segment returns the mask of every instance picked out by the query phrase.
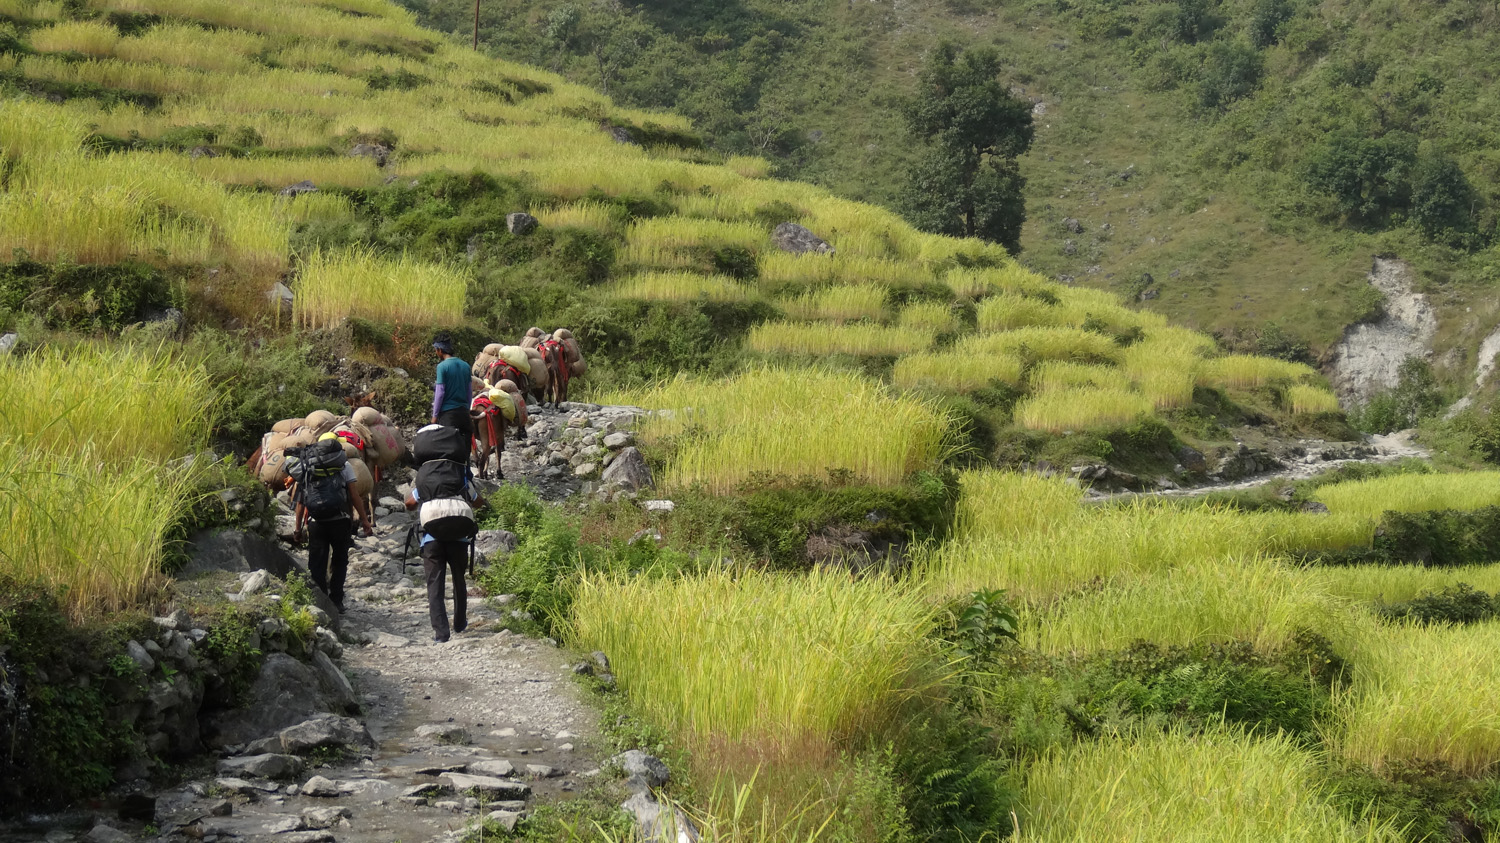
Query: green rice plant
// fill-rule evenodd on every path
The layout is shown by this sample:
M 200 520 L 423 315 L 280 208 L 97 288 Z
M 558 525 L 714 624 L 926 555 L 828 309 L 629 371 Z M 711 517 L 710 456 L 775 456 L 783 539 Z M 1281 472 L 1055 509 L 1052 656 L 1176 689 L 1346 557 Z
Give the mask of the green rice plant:
M 1199 381 L 1200 385 L 1240 388 L 1250 388 L 1276 384 L 1284 384 L 1317 379 L 1317 373 L 1307 365 L 1270 358 L 1247 355 L 1229 355 L 1204 361 L 1200 368 Z
M 22 75 L 32 79 L 41 79 L 70 84 L 89 84 L 125 91 L 143 92 L 163 95 L 174 94 L 208 93 L 226 90 L 229 86 L 228 78 L 205 74 L 192 69 L 152 64 L 142 64 L 107 58 L 73 62 L 50 56 L 28 56 L 18 63 Z
M 910 328 L 890 327 L 866 323 L 841 325 L 786 322 L 768 322 L 752 327 L 747 340 L 748 347 L 755 351 L 767 353 L 784 352 L 815 355 L 845 354 L 859 356 L 890 356 L 907 354 L 932 347 L 934 338 L 931 332 Z
M 903 218 L 888 209 L 833 197 L 823 194 L 804 201 L 809 213 L 804 223 L 837 250 L 836 256 L 861 260 L 882 260 L 893 257 L 907 262 L 916 258 L 919 250 L 916 232 Z M 868 280 L 894 284 L 895 279 L 876 277 Z M 848 276 L 844 280 L 864 280 L 854 276 Z
M 1285 402 L 1295 414 L 1312 414 L 1337 413 L 1341 411 L 1337 396 L 1330 391 L 1319 387 L 1303 384 L 1297 384 L 1287 388 L 1285 395 Z
M 1058 300 L 1057 308 L 1064 324 L 1080 327 L 1087 325 L 1097 325 L 1113 332 L 1120 332 L 1133 328 L 1161 327 L 1166 325 L 1166 317 L 1147 311 L 1136 311 L 1123 306 L 1117 296 L 1106 291 L 1083 287 L 1058 286 L 1053 290 Z
M 577 589 L 567 638 L 579 648 L 608 652 L 616 678 L 647 718 L 695 744 L 752 743 L 765 747 L 836 746 L 848 740 L 881 736 L 905 702 L 937 681 L 930 664 L 934 654 L 927 636 L 935 624 L 931 608 L 916 591 L 884 579 L 851 580 L 846 574 L 821 570 L 794 578 L 750 569 L 738 574 L 724 571 L 675 579 L 584 577 Z
M 52 104 L 30 99 L 0 99 L 0 155 L 11 162 L 24 164 L 30 161 L 63 153 L 75 153 L 79 151 L 88 131 L 86 123 L 76 114 Z
M 102 22 L 90 21 L 65 21 L 31 33 L 29 40 L 33 49 L 39 52 L 69 52 L 98 57 L 113 56 L 121 35 L 114 27 Z
M 31 0 L 0 0 L 0 16 L 23 22 L 35 22 L 61 19 L 64 15 L 62 3 L 45 0 L 38 2 Z
M 1056 477 L 1045 477 L 1040 474 L 985 470 L 964 472 L 959 478 L 961 494 L 955 515 L 955 536 L 956 540 L 977 539 L 1027 540 L 1065 528 L 1085 515 L 1080 508 L 1083 496 L 1082 488 Z
M 1351 514 L 1377 521 L 1384 511 L 1415 512 L 1450 509 L 1455 510 L 1471 510 L 1500 505 L 1500 470 L 1442 474 L 1401 474 L 1333 484 L 1318 488 L 1313 496 L 1336 514 Z
M 212 421 L 213 395 L 205 371 L 196 361 L 184 360 L 165 349 L 123 344 L 90 344 L 67 348 L 51 346 L 28 355 L 0 362 L 0 428 L 11 441 L 32 451 L 62 454 L 90 448 L 92 461 L 126 466 L 140 459 L 162 462 L 194 452 L 206 443 Z M 108 411 L 101 411 L 96 398 L 109 395 Z M 77 388 L 82 373 L 90 386 Z
M 1078 388 L 1052 390 L 1030 396 L 1015 406 L 1014 415 L 1016 422 L 1026 428 L 1059 433 L 1070 431 L 1108 429 L 1122 427 L 1150 415 L 1153 409 L 1152 401 L 1141 394 L 1123 389 L 1106 387 L 1082 387 Z
M 1122 649 L 1139 639 L 1167 647 L 1245 641 L 1262 651 L 1283 648 L 1299 631 L 1311 629 L 1335 641 L 1349 637 L 1345 627 L 1353 622 L 1352 606 L 1332 596 L 1313 572 L 1298 572 L 1273 559 L 1263 557 L 1231 558 L 1197 561 L 1174 568 L 1169 572 L 1111 584 L 1061 601 L 1023 624 L 1022 641 L 1052 655 L 1081 654 Z
M 1161 410 L 1184 407 L 1192 403 L 1195 384 L 1195 373 L 1191 364 L 1174 366 L 1168 361 L 1162 361 L 1165 368 L 1151 369 L 1131 376 L 1132 383 L 1139 392 L 1146 397 L 1154 409 Z
M 800 320 L 813 321 L 827 321 L 839 323 L 863 320 L 880 321 L 885 314 L 886 288 L 875 286 L 834 286 L 782 300 L 779 305 L 789 318 Z
M 205 157 L 184 160 L 182 166 L 203 177 L 223 184 L 241 186 L 264 186 L 275 190 L 310 178 L 319 186 L 352 189 L 375 187 L 382 183 L 386 174 L 368 158 L 358 157 L 295 158 L 289 157 Z
M 1122 354 L 1120 364 L 1123 371 L 1141 392 L 1149 398 L 1157 410 L 1186 406 L 1191 403 L 1196 382 L 1197 369 L 1202 360 L 1201 353 L 1212 348 L 1212 341 L 1201 335 L 1161 335 L 1154 329 L 1147 334 L 1147 339 L 1127 347 Z
M 193 473 L 140 459 L 121 461 L 104 457 L 99 448 L 80 443 L 60 453 L 31 448 L 8 436 L 0 440 L 0 573 L 24 582 L 39 583 L 58 592 L 69 615 L 77 622 L 135 606 L 161 584 L 164 549 L 170 532 L 189 507 Z
M 958 268 L 947 271 L 942 277 L 943 282 L 962 298 L 977 299 L 993 293 L 1004 292 L 1019 295 L 1033 296 L 1044 291 L 1055 294 L 1060 285 L 1054 284 L 1012 262 L 997 267 L 981 269 Z
M 761 283 L 769 285 L 787 285 L 791 284 L 814 285 L 833 281 L 833 256 L 814 254 L 797 255 L 779 251 L 769 251 L 761 254 L 758 259 L 758 272 Z
M 555 228 L 572 227 L 614 234 L 624 226 L 624 216 L 618 207 L 598 202 L 583 201 L 565 204 L 552 207 L 535 207 L 530 210 L 542 225 Z
M 1041 362 L 1032 369 L 1028 376 L 1032 391 L 1041 392 L 1075 389 L 1104 388 L 1120 382 L 1120 370 L 1115 367 L 1066 361 L 1051 360 Z
M 130 62 L 156 62 L 219 73 L 245 73 L 257 67 L 253 59 L 265 49 L 266 39 L 254 33 L 223 29 L 212 30 L 193 25 L 179 24 L 165 24 L 152 28 L 139 36 L 121 39 L 114 47 L 113 56 Z
M 686 272 L 649 272 L 627 277 L 609 287 L 607 293 L 613 298 L 657 300 L 688 301 L 702 299 L 713 301 L 743 301 L 752 296 L 752 291 L 744 285 L 724 276 L 712 276 Z
M 295 290 L 294 319 L 299 326 L 315 328 L 329 327 L 350 316 L 419 325 L 453 325 L 462 320 L 468 281 L 467 273 L 458 268 L 421 261 L 405 253 L 394 259 L 382 257 L 369 250 L 351 248 L 339 250 L 314 252 L 302 266 Z
M 296 222 L 304 223 L 316 220 L 329 221 L 353 218 L 354 214 L 353 203 L 346 197 L 338 194 L 318 192 L 297 195 L 290 197 L 278 198 L 275 207 L 280 214 Z
M 665 481 L 669 489 L 699 485 L 716 494 L 728 494 L 753 477 L 820 478 L 832 470 L 845 470 L 865 483 L 886 486 L 897 484 L 915 472 L 932 468 L 951 453 L 949 416 L 932 402 L 895 395 L 876 382 L 853 373 L 806 369 L 758 368 L 722 381 L 682 377 L 650 390 L 619 396 L 615 400 L 669 413 L 655 415 L 642 427 L 642 434 L 651 441 L 679 440 L 667 467 Z M 808 435 L 806 419 L 818 419 L 817 435 Z
M 769 177 L 771 168 L 770 162 L 761 157 L 739 155 L 741 156 L 732 156 L 725 161 L 725 166 L 732 171 L 741 176 L 748 179 L 763 179 Z
M 1321 789 L 1324 776 L 1321 757 L 1298 745 L 1294 737 L 1283 734 L 1254 737 L 1224 728 L 1199 733 L 1176 730 L 1135 735 L 1111 735 L 1095 741 L 1079 742 L 1043 757 L 1028 770 L 1016 840 L 1026 843 L 1078 843 L 1107 840 L 1116 843 L 1272 843 L 1400 843 L 1403 834 L 1389 822 L 1350 821 L 1328 801 Z
M 977 310 L 977 325 L 980 332 L 1006 331 L 1035 326 L 1055 327 L 1067 324 L 1065 313 L 1044 301 L 1017 293 L 1006 292 L 989 296 L 979 303 Z
M 959 238 L 941 235 L 914 232 L 916 253 L 910 256 L 935 269 L 954 266 L 1001 266 L 1012 262 L 1011 257 L 1002 246 L 976 238 Z
M 955 313 L 949 305 L 939 302 L 915 302 L 905 306 L 900 312 L 897 322 L 897 326 L 924 330 L 936 333 L 949 333 L 957 330 L 959 326 Z
M 933 276 L 920 266 L 911 262 L 876 258 L 845 256 L 837 253 L 833 256 L 831 277 L 834 282 L 848 284 L 897 286 L 932 282 Z
M 1345 599 L 1366 604 L 1390 604 L 1406 602 L 1430 592 L 1435 592 L 1465 584 L 1492 595 L 1500 594 L 1500 564 L 1453 567 L 1431 567 L 1420 565 L 1327 566 L 1313 569 L 1326 584 L 1330 592 Z
M 199 22 L 218 28 L 238 29 L 270 35 L 281 34 L 312 38 L 340 38 L 349 42 L 390 49 L 421 49 L 435 47 L 441 41 L 436 34 L 424 31 L 416 25 L 410 14 L 395 10 L 379 16 L 354 17 L 294 0 L 239 0 L 234 3 L 224 3 L 217 0 L 90 0 L 86 5 L 99 10 L 159 15 L 165 18 Z
M 754 225 L 681 217 L 657 217 L 637 221 L 628 232 L 624 260 L 635 265 L 667 268 L 698 265 L 703 259 L 701 250 L 737 247 L 756 252 L 763 246 L 768 238 L 764 230 Z
M 1103 335 L 1074 328 L 1050 328 L 1034 327 L 965 337 L 955 346 L 962 351 L 975 354 L 1009 354 L 1032 360 L 1070 360 L 1082 362 L 1117 361 L 1122 355 L 1122 349 L 1110 338 Z
M 1478 776 L 1493 770 L 1500 757 L 1500 674 L 1495 661 L 1500 648 L 1500 623 L 1488 622 L 1458 626 L 1370 625 L 1352 649 L 1350 659 L 1354 667 L 1354 683 L 1335 699 L 1338 723 L 1332 741 L 1342 756 L 1380 768 L 1397 761 L 1442 762 L 1465 775 Z
M 935 350 L 902 356 L 896 362 L 891 376 L 893 384 L 905 388 L 920 388 L 944 390 L 963 393 L 998 383 L 1012 387 L 1020 385 L 1022 374 L 1022 363 L 1017 357 L 1003 355 L 974 355 L 948 350 Z

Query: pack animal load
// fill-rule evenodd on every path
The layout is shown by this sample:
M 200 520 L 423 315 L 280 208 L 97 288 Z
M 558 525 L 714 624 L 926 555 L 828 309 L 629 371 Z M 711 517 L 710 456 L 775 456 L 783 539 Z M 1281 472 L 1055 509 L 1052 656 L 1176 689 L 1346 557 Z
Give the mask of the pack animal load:
M 438 425 L 430 425 L 418 431 L 413 443 L 413 455 L 419 464 L 414 485 L 419 501 L 418 522 L 422 532 L 438 541 L 457 541 L 472 540 L 478 533 L 477 521 L 465 491 L 470 478 L 467 460 L 471 445 L 470 437 L 455 428 Z
M 304 447 L 288 458 L 289 472 L 297 483 L 299 499 L 313 520 L 326 521 L 348 517 L 350 503 L 346 484 L 343 478 L 343 471 L 349 461 L 344 448 L 344 440 L 332 437 Z

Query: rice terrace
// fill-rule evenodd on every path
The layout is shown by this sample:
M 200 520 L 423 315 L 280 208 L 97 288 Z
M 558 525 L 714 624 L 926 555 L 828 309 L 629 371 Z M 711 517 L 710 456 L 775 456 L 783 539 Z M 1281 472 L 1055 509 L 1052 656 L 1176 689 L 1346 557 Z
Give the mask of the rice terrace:
M 1493 4 L 1270 0 L 687 3 L 676 0 L 0 0 L 0 841 L 307 843 L 570 841 L 877 843 L 1500 840 L 1500 424 L 1492 415 L 1500 318 L 1492 108 L 1499 69 L 1472 40 L 1500 26 Z

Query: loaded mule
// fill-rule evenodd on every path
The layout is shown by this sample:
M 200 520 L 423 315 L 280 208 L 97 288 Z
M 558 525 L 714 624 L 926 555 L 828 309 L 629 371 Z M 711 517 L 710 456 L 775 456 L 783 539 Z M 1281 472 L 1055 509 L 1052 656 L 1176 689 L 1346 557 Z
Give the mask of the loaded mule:
M 495 456 L 496 469 L 495 478 L 503 480 L 502 458 L 504 450 L 504 438 L 506 430 L 511 427 L 516 428 L 516 441 L 525 441 L 528 420 L 525 402 L 514 382 L 507 379 L 476 395 L 471 405 L 470 413 L 474 432 L 472 448 L 478 468 L 478 478 L 487 479 L 491 454 Z

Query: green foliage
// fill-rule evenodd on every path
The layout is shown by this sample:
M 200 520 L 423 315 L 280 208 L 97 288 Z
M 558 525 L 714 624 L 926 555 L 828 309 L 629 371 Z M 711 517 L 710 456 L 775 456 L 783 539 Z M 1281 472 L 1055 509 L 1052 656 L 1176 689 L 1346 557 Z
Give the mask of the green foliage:
M 893 771 L 906 796 L 906 814 L 915 840 L 927 843 L 962 843 L 986 839 L 988 835 L 1012 833 L 1011 813 L 1020 799 L 1008 774 L 1008 762 L 997 752 L 992 735 L 971 717 L 950 710 L 933 711 L 907 725 L 893 759 Z
M 1500 507 L 1487 507 L 1471 511 L 1386 512 L 1374 540 L 1374 551 L 1388 553 L 1394 560 L 1443 567 L 1487 563 L 1500 560 Z
M 1382 617 L 1395 621 L 1413 621 L 1424 624 L 1441 623 L 1473 623 L 1493 619 L 1497 612 L 1494 598 L 1486 592 L 1477 590 L 1465 583 L 1460 584 L 1434 592 L 1427 592 L 1411 600 L 1381 606 L 1379 612 Z
M 1430 364 L 1420 357 L 1410 357 L 1399 366 L 1399 384 L 1392 389 L 1374 396 L 1367 404 L 1349 414 L 1351 423 L 1360 430 L 1371 433 L 1387 433 L 1415 426 L 1442 410 L 1444 395 Z
M 371 385 L 375 395 L 374 404 L 378 410 L 389 417 L 399 425 L 419 425 L 430 418 L 432 391 L 426 384 L 412 377 L 403 378 L 394 374 L 374 381 Z
M 1482 242 L 1477 236 L 1474 212 L 1480 200 L 1457 161 L 1447 155 L 1431 154 L 1419 159 L 1412 173 L 1410 220 L 1430 240 L 1458 247 L 1475 247 Z
M 1230 104 L 1249 95 L 1255 91 L 1263 71 L 1263 63 L 1260 53 L 1251 45 L 1243 42 L 1218 40 L 1211 44 L 1204 56 L 1202 72 L 1199 81 L 1199 102 L 1206 109 L 1224 109 Z
M 130 262 L 104 266 L 96 265 L 46 264 L 30 260 L 21 260 L 0 267 L 0 328 L 8 328 L 15 314 L 39 315 L 47 328 L 115 332 L 144 318 L 150 310 L 182 306 L 180 290 L 166 273 L 147 264 Z
M 257 446 L 261 435 L 280 419 L 305 416 L 315 409 L 339 410 L 342 405 L 333 404 L 317 393 L 327 379 L 326 374 L 311 362 L 314 358 L 311 348 L 302 338 L 292 335 L 253 340 L 246 336 L 212 328 L 203 328 L 193 333 L 184 343 L 185 356 L 202 361 L 219 396 L 217 430 L 220 435 L 247 451 Z
M 991 48 L 974 48 L 960 53 L 957 47 L 945 41 L 929 54 L 919 77 L 919 92 L 903 106 L 910 135 L 932 146 L 913 171 L 907 194 L 908 215 L 919 228 L 937 233 L 980 238 L 1002 244 L 1012 255 L 1020 252 L 1020 231 L 1025 219 L 1024 179 L 1015 160 L 1030 148 L 1034 132 L 1030 107 L 1011 94 L 999 78 L 1001 67 L 999 54 Z
M 949 607 L 943 637 L 952 643 L 957 650 L 974 663 L 991 661 L 1006 643 L 1018 641 L 1019 617 L 1006 601 L 1004 589 L 975 591 Z
M 1329 798 L 1349 819 L 1392 819 L 1396 827 L 1403 829 L 1403 839 L 1412 843 L 1428 841 L 1489 839 L 1500 827 L 1500 785 L 1494 778 L 1470 779 L 1437 762 L 1429 763 L 1398 762 L 1379 771 L 1361 766 L 1337 767 L 1329 771 Z
M 218 668 L 218 676 L 209 680 L 205 699 L 223 707 L 233 706 L 242 701 L 258 674 L 262 660 L 256 614 L 236 606 L 231 606 L 213 616 L 206 626 L 208 634 L 201 646 Z

